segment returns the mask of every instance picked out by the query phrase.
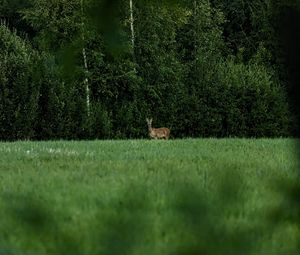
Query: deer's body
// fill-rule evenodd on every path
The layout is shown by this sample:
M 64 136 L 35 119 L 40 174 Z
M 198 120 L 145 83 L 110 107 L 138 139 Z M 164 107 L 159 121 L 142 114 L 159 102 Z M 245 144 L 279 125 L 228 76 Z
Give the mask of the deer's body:
M 148 130 L 150 138 L 157 139 L 169 139 L 170 133 L 170 129 L 168 128 L 163 127 L 161 128 L 152 128 L 152 119 L 148 119 L 148 118 L 146 119 L 148 126 Z

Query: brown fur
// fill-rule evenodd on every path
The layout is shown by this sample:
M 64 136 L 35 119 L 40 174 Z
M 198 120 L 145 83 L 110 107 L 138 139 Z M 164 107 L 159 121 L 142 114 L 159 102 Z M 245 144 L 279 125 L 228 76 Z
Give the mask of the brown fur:
M 150 119 L 147 118 L 146 120 L 148 125 L 148 130 L 150 138 L 157 139 L 169 139 L 170 133 L 170 129 L 168 128 L 163 127 L 161 128 L 152 128 L 152 118 Z

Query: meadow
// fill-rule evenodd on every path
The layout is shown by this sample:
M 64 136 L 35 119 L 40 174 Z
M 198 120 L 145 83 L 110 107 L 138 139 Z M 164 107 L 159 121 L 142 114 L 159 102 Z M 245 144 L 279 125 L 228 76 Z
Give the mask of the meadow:
M 298 240 L 300 236 L 299 221 L 298 178 L 295 139 L 221 139 L 142 140 L 73 141 L 23 142 L 0 143 L 0 254 L 12 255 L 85 254 L 146 254 L 159 255 L 178 254 L 299 254 Z

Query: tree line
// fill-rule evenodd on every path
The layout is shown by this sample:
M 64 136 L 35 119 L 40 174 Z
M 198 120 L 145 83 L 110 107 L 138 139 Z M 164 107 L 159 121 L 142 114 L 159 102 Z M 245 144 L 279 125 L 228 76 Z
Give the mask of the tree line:
M 54 139 L 85 139 L 140 138 L 148 136 L 146 118 L 153 117 L 153 126 L 168 126 L 173 137 L 268 137 L 291 136 L 296 134 L 295 120 L 299 108 L 294 97 L 295 91 L 296 71 L 291 71 L 296 64 L 288 58 L 284 37 L 289 27 L 286 17 L 297 14 L 299 7 L 298 2 L 278 0 L 230 1 L 222 0 L 166 1 L 120 0 L 116 1 L 100 0 L 0 0 L 0 140 L 33 139 L 41 140 Z

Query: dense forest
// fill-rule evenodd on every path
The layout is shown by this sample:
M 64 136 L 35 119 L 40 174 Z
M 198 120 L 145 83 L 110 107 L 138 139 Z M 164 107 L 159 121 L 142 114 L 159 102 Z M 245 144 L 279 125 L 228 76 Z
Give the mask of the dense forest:
M 299 1 L 275 0 L 256 0 L 250 1 L 234 0 L 154 1 L 130 0 L 0 0 L 0 140 L 34 139 L 38 140 L 57 139 L 81 139 L 142 138 L 147 136 L 146 117 L 152 117 L 154 126 L 168 126 L 173 137 L 268 137 L 295 136 L 297 129 L 297 90 L 299 57 Z

